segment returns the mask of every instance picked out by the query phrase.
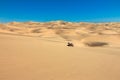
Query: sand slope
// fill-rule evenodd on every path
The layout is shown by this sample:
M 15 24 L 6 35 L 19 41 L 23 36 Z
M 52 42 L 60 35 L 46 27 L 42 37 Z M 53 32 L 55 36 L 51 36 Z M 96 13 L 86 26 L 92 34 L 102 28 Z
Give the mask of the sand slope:
M 0 34 L 0 80 L 120 80 L 120 49 L 114 48 L 88 48 L 76 47 L 72 48 L 68 47 L 63 43 L 44 40 L 39 38 L 29 37 L 8 35 Z M 57 39 L 55 40 L 59 40 L 63 41 L 61 39 Z
M 4 24 L 0 24 L 0 80 L 120 80 L 120 23 L 101 23 L 97 24 L 91 23 L 74 23 L 68 22 L 58 21 L 56 22 L 48 22 L 44 23 L 32 22 L 25 22 L 23 23 L 15 22 Z M 98 41 L 101 42 L 105 42 L 109 44 L 109 45 L 101 47 L 102 46 L 96 47 L 89 47 L 84 44 L 86 42 L 92 42 L 90 41 L 94 42 Z M 66 46 L 68 41 L 70 41 L 74 43 L 75 47 L 68 47 Z

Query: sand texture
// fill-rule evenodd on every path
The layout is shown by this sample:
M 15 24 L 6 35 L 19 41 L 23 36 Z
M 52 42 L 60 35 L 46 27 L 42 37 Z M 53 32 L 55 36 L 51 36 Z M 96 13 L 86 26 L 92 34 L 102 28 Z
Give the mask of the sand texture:
M 44 23 L 40 22 L 13 22 L 4 24 L 0 24 L 0 80 L 120 80 L 120 23 L 86 23 L 82 22 L 80 23 L 76 23 L 60 21 L 56 21 L 54 22 L 48 22 Z M 70 47 L 66 46 L 68 42 L 72 42 L 74 45 L 74 47 Z M 107 45 L 100 45 L 104 43 Z

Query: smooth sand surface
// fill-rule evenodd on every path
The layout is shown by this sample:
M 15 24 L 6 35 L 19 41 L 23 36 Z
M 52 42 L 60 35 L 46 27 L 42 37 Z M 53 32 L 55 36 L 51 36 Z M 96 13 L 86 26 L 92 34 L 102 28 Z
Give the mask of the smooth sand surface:
M 0 80 L 120 80 L 120 23 L 87 23 L 83 22 L 79 23 L 66 22 L 62 21 L 54 21 L 52 22 L 48 22 L 44 23 L 40 22 L 13 22 L 5 24 L 0 24 Z M 96 43 L 104 43 L 108 45 L 100 46 L 90 46 L 86 44 L 93 44 Z M 75 45 L 74 47 L 70 47 L 66 46 L 67 42 L 71 42 Z
M 38 37 L 29 37 L 13 35 L 0 34 L 0 80 L 120 80 L 120 48 L 104 47 L 96 47 L 92 48 L 90 47 L 77 47 L 79 46 L 72 47 L 68 47 L 66 46 L 66 42 L 65 41 L 58 38 L 57 41 L 48 40 L 44 40 Z M 61 41 L 63 42 L 59 42 L 59 40 Z M 64 42 L 65 42 L 65 43 L 61 43 Z

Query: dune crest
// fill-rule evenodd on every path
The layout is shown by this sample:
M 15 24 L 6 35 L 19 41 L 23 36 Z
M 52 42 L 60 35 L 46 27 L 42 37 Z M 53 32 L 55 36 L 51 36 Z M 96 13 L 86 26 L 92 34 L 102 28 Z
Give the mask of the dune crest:
M 53 38 L 58 37 L 62 38 L 66 41 L 71 41 L 75 43 L 77 44 L 75 45 L 78 45 L 82 43 L 82 44 L 87 41 L 87 42 L 92 41 L 97 41 L 101 42 L 100 41 L 108 43 L 112 46 L 116 46 L 120 45 L 120 23 L 89 23 L 83 22 L 77 23 L 61 21 L 42 22 L 35 22 L 29 21 L 31 22 L 12 22 L 5 24 L 0 24 L 0 33 L 5 33 L 19 35 L 27 36 L 40 37 L 50 38 L 55 37 Z M 112 38 L 113 37 L 115 38 Z

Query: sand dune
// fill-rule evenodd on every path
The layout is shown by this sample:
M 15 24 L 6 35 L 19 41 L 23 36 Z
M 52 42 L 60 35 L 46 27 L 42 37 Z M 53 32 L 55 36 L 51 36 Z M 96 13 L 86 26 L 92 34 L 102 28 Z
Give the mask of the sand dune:
M 13 22 L 5 24 L 0 24 L 0 33 L 8 33 L 12 34 L 21 35 L 37 37 L 47 37 L 49 38 L 56 37 L 60 36 L 58 37 L 65 39 L 67 41 L 71 41 L 75 43 L 76 45 L 76 46 L 81 44 L 84 45 L 84 41 L 105 41 L 107 43 L 115 45 L 118 44 L 117 46 L 117 48 L 120 43 L 120 23 L 87 23 L 83 22 L 79 23 L 66 22 L 62 21 L 55 21 L 51 22 L 44 22 L 46 23 L 38 22 Z M 114 39 L 111 39 L 112 38 Z M 90 40 L 87 40 L 88 39 Z
M 54 22 L 48 22 L 44 23 L 34 22 L 25 22 L 21 23 L 19 22 L 15 22 L 4 24 L 0 24 L 0 80 L 120 80 L 120 27 L 120 23 L 96 23 L 98 24 L 92 23 L 76 23 L 60 21 L 56 21 Z M 86 45 L 84 44 L 88 42 L 104 42 L 109 44 L 105 46 L 100 46 L 94 47 Z M 68 47 L 66 46 L 68 41 L 69 41 L 73 42 L 75 46 L 73 47 Z

